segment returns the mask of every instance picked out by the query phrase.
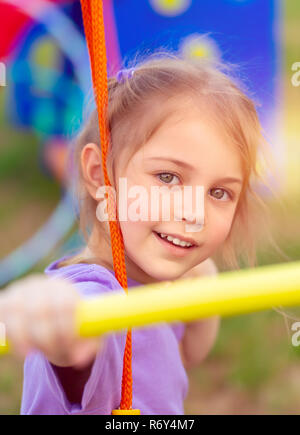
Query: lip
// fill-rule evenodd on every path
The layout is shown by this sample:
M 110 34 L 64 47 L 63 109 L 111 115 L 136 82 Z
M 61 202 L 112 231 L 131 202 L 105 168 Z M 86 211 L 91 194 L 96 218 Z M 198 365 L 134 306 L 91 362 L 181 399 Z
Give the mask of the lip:
M 161 234 L 167 234 L 165 235 L 170 236 L 174 238 L 178 238 L 179 240 L 191 243 L 196 246 L 198 246 L 198 245 L 194 240 L 190 238 L 184 237 L 183 236 L 172 233 L 170 233 L 158 232 Z
M 177 246 L 163 239 L 154 231 L 153 232 L 153 233 L 156 239 L 161 243 L 164 248 L 168 250 L 171 254 L 178 257 L 182 257 L 189 254 L 197 248 L 197 246 L 193 246 L 188 248 L 184 248 L 179 246 Z

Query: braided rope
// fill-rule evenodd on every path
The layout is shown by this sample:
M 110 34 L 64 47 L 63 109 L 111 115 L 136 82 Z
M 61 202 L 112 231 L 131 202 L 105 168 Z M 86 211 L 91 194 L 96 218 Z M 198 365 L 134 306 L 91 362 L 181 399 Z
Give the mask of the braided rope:
M 108 126 L 106 122 L 106 115 L 108 100 L 107 64 L 102 0 L 81 0 L 81 4 L 84 26 L 90 57 L 94 90 L 97 105 L 102 155 L 102 163 L 105 186 L 111 186 L 108 175 L 106 165 L 106 160 L 107 152 L 110 141 L 110 136 Z M 123 239 L 119 223 L 117 220 L 116 205 L 112 194 L 111 189 L 107 189 L 108 199 L 108 211 L 112 250 L 113 262 L 116 278 L 127 294 L 127 276 L 126 272 L 124 246 Z M 122 388 L 120 410 L 132 410 L 132 341 L 131 330 L 128 330 L 127 334 L 123 360 Z

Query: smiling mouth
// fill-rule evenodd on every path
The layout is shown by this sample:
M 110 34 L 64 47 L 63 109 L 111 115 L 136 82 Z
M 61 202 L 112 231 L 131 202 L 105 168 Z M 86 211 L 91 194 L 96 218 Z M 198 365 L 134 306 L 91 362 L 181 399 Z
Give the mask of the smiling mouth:
M 176 238 L 154 231 L 154 234 L 158 237 L 163 241 L 170 245 L 183 250 L 189 250 L 196 247 L 196 245 L 188 242 L 181 241 L 177 238 Z M 170 240 L 168 238 L 169 236 Z

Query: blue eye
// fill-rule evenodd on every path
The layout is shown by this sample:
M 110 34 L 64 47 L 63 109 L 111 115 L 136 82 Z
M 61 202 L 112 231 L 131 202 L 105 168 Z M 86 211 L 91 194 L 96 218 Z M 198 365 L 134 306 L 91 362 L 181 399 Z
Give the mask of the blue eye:
M 166 184 L 174 184 L 174 183 L 170 182 L 174 180 L 174 177 L 178 179 L 180 183 L 179 177 L 171 173 L 161 173 L 156 175 L 160 180 L 161 181 Z M 164 179 L 161 178 L 162 175 L 168 177 L 164 177 Z
M 223 189 L 219 188 L 213 188 L 215 189 L 211 189 L 211 191 L 218 191 L 226 193 L 228 195 L 229 199 L 233 199 L 233 197 L 230 193 Z M 223 199 L 220 198 L 220 196 L 216 198 L 217 200 L 226 201 L 226 198 L 225 200 Z M 223 198 L 224 195 L 222 195 L 222 198 Z

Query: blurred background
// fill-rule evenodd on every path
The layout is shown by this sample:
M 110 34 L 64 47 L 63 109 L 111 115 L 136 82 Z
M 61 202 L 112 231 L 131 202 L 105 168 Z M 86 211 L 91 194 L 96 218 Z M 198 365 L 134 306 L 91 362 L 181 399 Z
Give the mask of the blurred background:
M 0 289 L 10 282 L 34 272 L 41 272 L 52 261 L 81 248 L 83 241 L 77 230 L 76 217 L 77 209 L 66 181 L 65 163 L 67 150 L 93 106 L 89 61 L 83 33 L 79 0 L 57 0 L 49 2 L 41 0 L 0 0 L 0 240 Z M 104 0 L 104 6 L 109 74 L 113 74 L 122 66 L 127 65 L 137 52 L 144 54 L 160 47 L 197 59 L 205 57 L 224 59 L 239 66 L 239 78 L 246 84 L 249 93 L 259 104 L 258 111 L 276 162 L 276 174 L 270 173 L 267 178 L 276 194 L 276 200 L 267 189 L 263 194 L 270 208 L 272 232 L 279 247 L 291 261 L 300 259 L 300 4 L 298 0 L 148 0 Z M 274 310 L 222 320 L 220 333 L 211 354 L 200 367 L 189 372 L 190 388 L 186 403 L 186 414 L 298 414 L 300 410 L 300 348 L 291 345 L 291 324 L 300 311 L 289 309 L 286 317 Z M 0 414 L 18 414 L 20 410 L 23 363 L 11 356 L 1 356 L 0 361 Z M 260 265 L 278 263 L 287 260 L 268 245 L 260 244 L 258 255 Z

